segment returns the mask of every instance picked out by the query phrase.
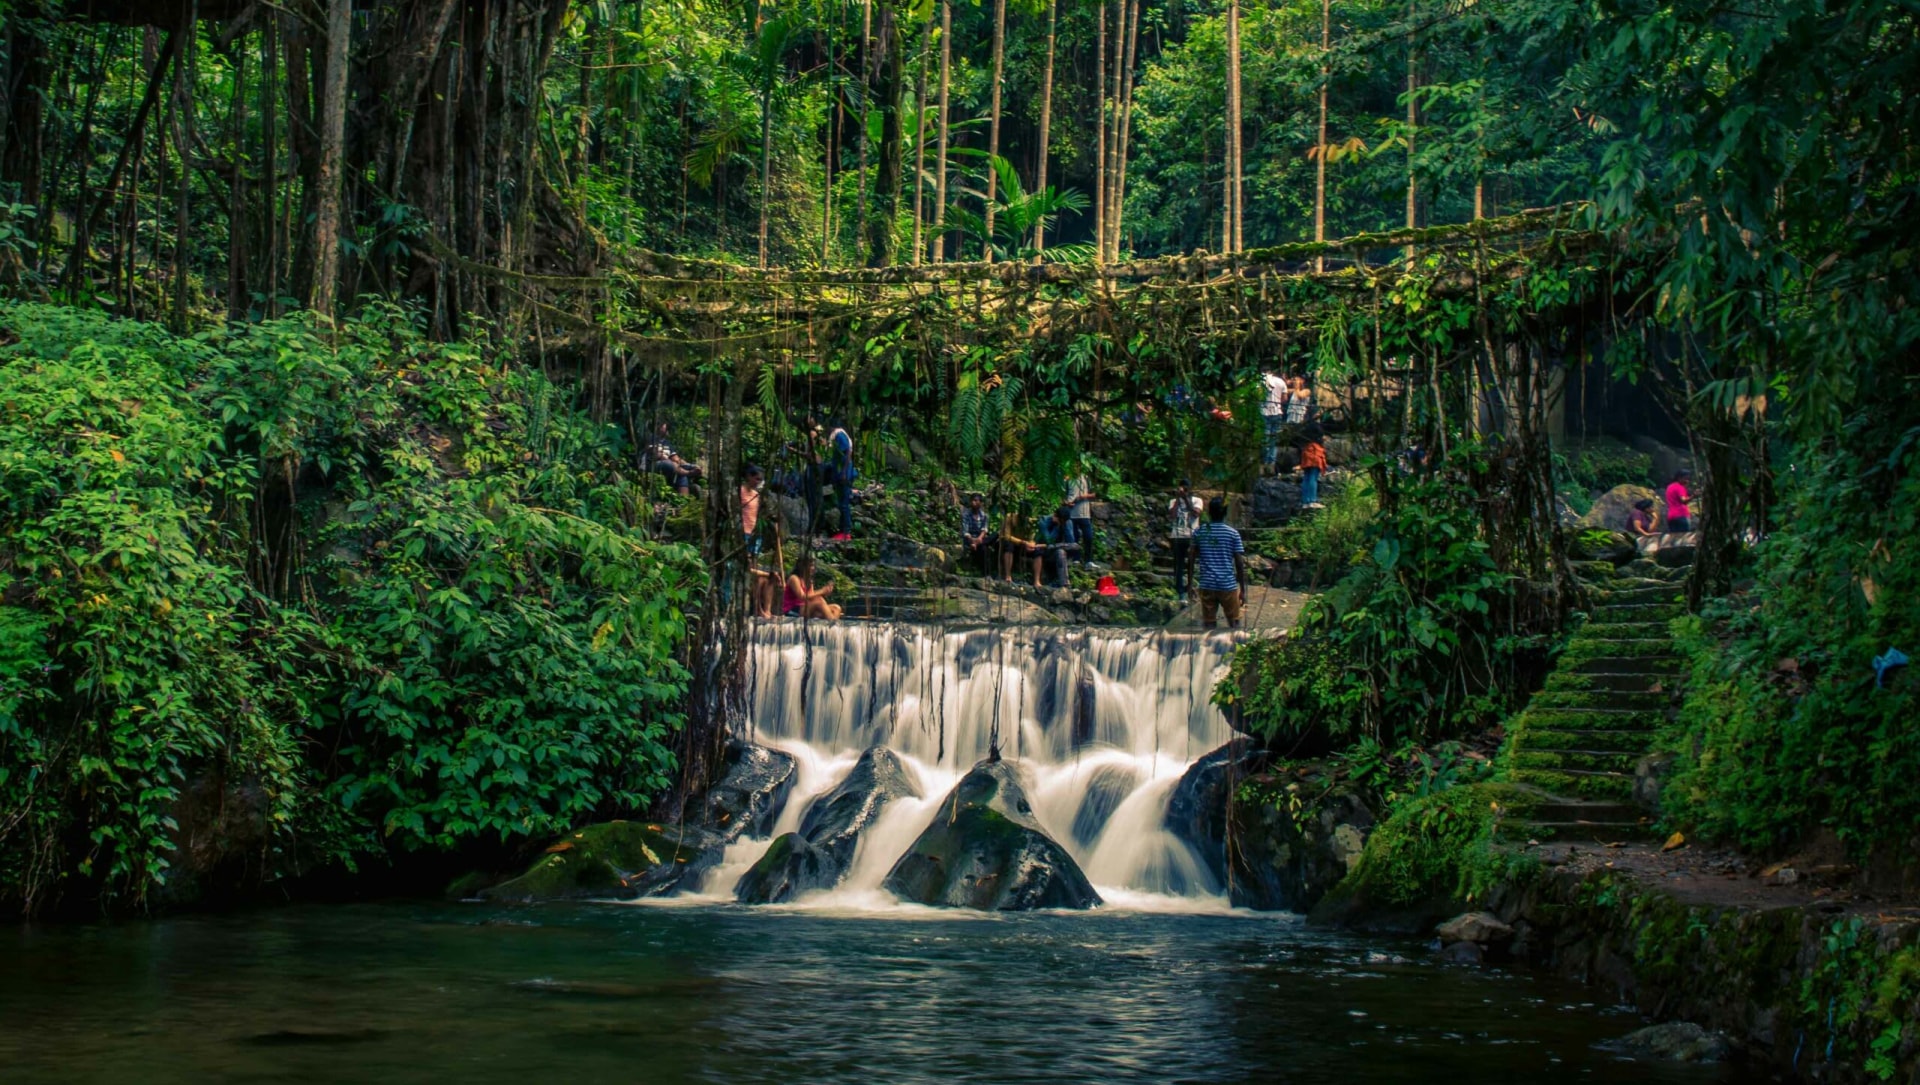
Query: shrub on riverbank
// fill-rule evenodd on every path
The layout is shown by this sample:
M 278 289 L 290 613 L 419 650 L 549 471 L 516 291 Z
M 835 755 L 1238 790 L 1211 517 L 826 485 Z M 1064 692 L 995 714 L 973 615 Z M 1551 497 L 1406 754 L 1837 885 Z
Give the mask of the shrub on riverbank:
M 375 308 L 328 343 L 301 317 L 189 338 L 75 309 L 15 304 L 0 309 L 0 897 L 32 912 L 69 893 L 139 901 L 219 863 L 272 877 L 313 862 L 550 834 L 589 814 L 636 809 L 667 782 L 685 672 L 675 658 L 684 631 L 680 610 L 696 580 L 689 552 L 649 541 L 640 530 L 644 493 L 598 427 L 572 412 L 538 376 L 508 368 L 478 346 L 427 343 L 398 311 Z

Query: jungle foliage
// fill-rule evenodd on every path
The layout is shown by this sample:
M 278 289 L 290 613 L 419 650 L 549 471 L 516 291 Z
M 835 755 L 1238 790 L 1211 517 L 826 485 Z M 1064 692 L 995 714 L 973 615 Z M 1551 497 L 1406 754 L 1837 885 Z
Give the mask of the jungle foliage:
M 1281 750 L 1300 742 L 1346 746 L 1363 739 L 1385 746 L 1439 741 L 1492 722 L 1510 703 L 1514 641 L 1504 635 L 1512 601 L 1509 575 L 1499 570 L 1484 539 L 1471 472 L 1483 462 L 1471 450 L 1457 450 L 1447 469 L 1405 475 L 1390 463 L 1372 465 L 1381 511 L 1363 535 L 1360 560 L 1329 591 L 1310 600 L 1291 635 L 1252 641 L 1235 654 L 1232 669 L 1216 690 L 1215 701 Z
M 0 310 L 0 860 L 0 893 L 31 912 L 73 893 L 138 903 L 191 871 L 181 824 L 223 810 L 229 851 L 214 857 L 274 876 L 421 847 L 445 849 L 552 833 L 588 816 L 637 811 L 668 782 L 686 673 L 677 658 L 694 571 L 688 551 L 651 541 L 642 529 L 648 488 L 629 477 L 606 432 L 567 408 L 544 380 L 486 348 L 426 341 L 407 313 L 376 307 L 330 342 L 300 316 L 182 338 L 156 327 L 69 309 L 15 303 Z

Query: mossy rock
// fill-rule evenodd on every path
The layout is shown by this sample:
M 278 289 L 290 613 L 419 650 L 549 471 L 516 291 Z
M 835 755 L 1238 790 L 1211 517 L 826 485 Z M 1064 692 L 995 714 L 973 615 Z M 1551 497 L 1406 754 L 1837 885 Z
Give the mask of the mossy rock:
M 1632 772 L 1640 754 L 1636 752 L 1608 752 L 1591 750 L 1526 748 L 1514 750 L 1510 763 L 1519 768 L 1578 770 L 1584 772 Z
M 1598 691 L 1580 688 L 1563 689 L 1546 689 L 1530 698 L 1527 707 L 1529 711 L 1548 709 L 1571 710 L 1584 710 L 1606 712 L 1622 709 L 1655 712 L 1667 707 L 1671 696 L 1663 692 Z
M 1085 909 L 1099 905 L 1101 900 L 1071 856 L 1042 830 L 1030 807 L 1014 767 L 1005 761 L 982 761 L 944 798 L 932 823 L 897 862 L 883 886 L 903 900 L 934 906 L 998 910 L 1053 908 Z
M 1670 631 L 1666 623 L 1657 621 L 1627 620 L 1603 611 L 1579 630 L 1572 639 L 1572 643 L 1577 644 L 1598 640 L 1662 640 L 1670 643 Z
M 519 902 L 605 898 L 622 899 L 665 895 L 697 884 L 700 877 L 718 861 L 725 843 L 718 835 L 695 827 L 633 821 L 616 821 L 588 826 L 558 839 L 520 876 L 478 893 L 485 900 Z

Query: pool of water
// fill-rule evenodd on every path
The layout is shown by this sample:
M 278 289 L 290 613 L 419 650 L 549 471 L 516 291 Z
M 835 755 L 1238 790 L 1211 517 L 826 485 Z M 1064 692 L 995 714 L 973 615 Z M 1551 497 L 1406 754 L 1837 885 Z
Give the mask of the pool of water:
M 914 911 L 839 914 L 723 905 L 557 905 L 527 908 L 411 903 L 312 906 L 100 926 L 0 928 L 0 1079 L 10 1082 L 269 1081 L 648 1082 L 1358 1082 L 1723 1081 L 1712 1069 L 1627 1063 L 1595 1046 L 1640 1026 L 1631 1012 L 1596 1004 L 1590 991 L 1529 974 L 1438 965 L 1421 946 L 1324 935 L 1282 915 L 1122 913 L 980 916 Z

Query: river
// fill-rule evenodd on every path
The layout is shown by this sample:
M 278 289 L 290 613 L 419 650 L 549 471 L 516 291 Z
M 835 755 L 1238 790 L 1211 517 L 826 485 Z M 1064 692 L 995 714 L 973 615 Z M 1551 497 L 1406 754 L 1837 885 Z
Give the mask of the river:
M 751 653 L 755 738 L 792 755 L 796 780 L 771 829 L 783 833 L 875 743 L 895 749 L 922 793 L 895 801 L 865 832 L 842 884 L 785 906 L 732 904 L 739 877 L 767 849 L 769 836 L 742 838 L 687 896 L 663 901 L 510 906 L 416 901 L 284 908 L 97 926 L 14 927 L 0 932 L 0 1082 L 376 1081 L 733 1083 L 784 1082 L 1536 1082 L 1565 1076 L 1597 1082 L 1722 1081 L 1712 1070 L 1627 1063 L 1596 1046 L 1641 1024 L 1632 1012 L 1595 1004 L 1591 992 L 1531 974 L 1444 966 L 1420 943 L 1368 940 L 1308 929 L 1297 916 L 1236 910 L 1198 852 L 1164 826 L 1168 800 L 1189 765 L 1232 733 L 1206 699 L 1233 638 L 1140 630 L 954 629 L 912 625 L 776 623 L 762 630 Z M 889 867 L 936 815 L 942 796 L 996 742 L 1022 773 L 1036 818 L 1082 867 L 1106 904 L 1092 912 L 968 913 L 902 905 L 881 887 Z
M 910 910 L 877 915 L 704 904 L 493 906 L 407 902 L 371 905 L 316 905 L 105 926 L 14 927 L 0 934 L 0 1081 L 23 1082 L 569 1082 L 850 1082 L 1538 1082 L 1551 1080 L 1700 1083 L 1725 1080 L 1708 1069 L 1625 1063 L 1594 1046 L 1639 1025 L 1633 1013 L 1594 1005 L 1592 992 L 1530 974 L 1438 965 L 1422 946 L 1326 935 L 1278 914 L 1051 913 L 988 917 Z

